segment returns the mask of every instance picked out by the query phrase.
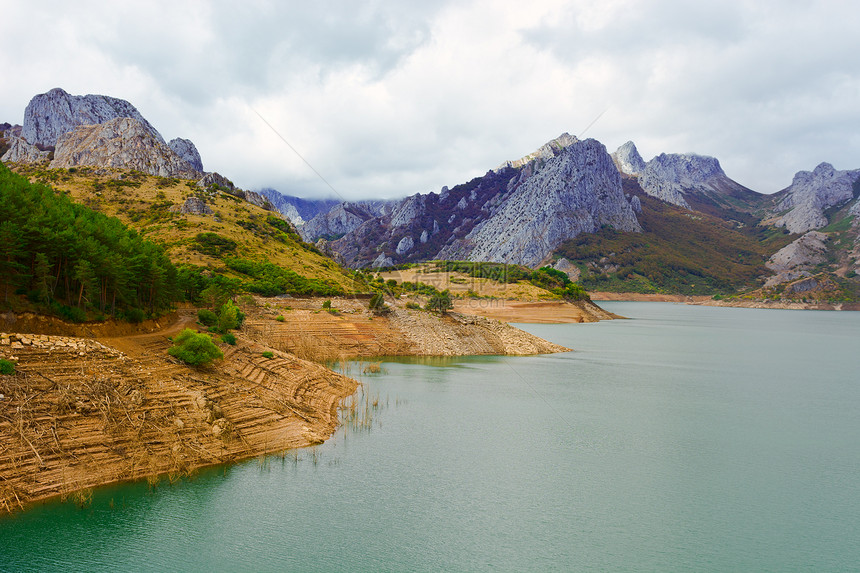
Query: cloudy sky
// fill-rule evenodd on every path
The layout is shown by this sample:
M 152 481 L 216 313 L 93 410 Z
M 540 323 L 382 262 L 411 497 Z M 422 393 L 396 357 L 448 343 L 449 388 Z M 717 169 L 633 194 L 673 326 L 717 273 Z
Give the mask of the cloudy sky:
M 197 144 L 207 170 L 216 170 L 246 189 L 270 188 L 305 197 L 332 195 L 331 186 L 345 198 L 397 197 L 465 182 L 504 161 L 522 156 L 565 131 L 598 139 L 611 151 L 632 139 L 646 160 L 662 152 L 694 152 L 718 157 L 728 176 L 757 191 L 771 193 L 787 186 L 795 172 L 828 161 L 839 169 L 860 168 L 860 4 L 852 1 L 711 1 L 623 0 L 400 2 L 339 0 L 315 2 L 260 1 L 74 2 L 0 0 L 4 46 L 0 54 L 0 120 L 19 124 L 30 97 L 58 86 L 73 94 L 101 93 L 130 100 L 166 139 L 185 136 Z

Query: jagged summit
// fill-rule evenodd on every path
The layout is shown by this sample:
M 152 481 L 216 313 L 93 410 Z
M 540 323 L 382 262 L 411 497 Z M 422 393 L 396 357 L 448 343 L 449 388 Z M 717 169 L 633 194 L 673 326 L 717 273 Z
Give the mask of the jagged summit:
M 640 184 L 645 192 L 666 202 L 687 208 L 691 208 L 685 197 L 687 193 L 708 189 L 713 191 L 713 181 L 718 178 L 723 180 L 727 178 L 716 158 L 694 154 L 669 154 L 663 153 L 648 162 L 641 173 Z
M 594 139 L 573 142 L 548 161 L 542 169 L 527 179 L 506 199 L 502 208 L 491 218 L 481 223 L 465 237 L 463 243 L 471 248 L 467 259 L 475 261 L 512 262 L 536 267 L 562 242 L 584 232 L 594 232 L 604 224 L 620 231 L 642 231 L 633 209 L 624 196 L 620 178 L 604 146 Z
M 494 171 L 498 172 L 506 168 L 520 168 L 537 159 L 544 160 L 548 160 L 554 157 L 561 151 L 579 141 L 575 136 L 572 136 L 566 132 L 543 145 L 535 151 L 516 160 L 512 160 L 506 161 L 497 167 Z
M 663 201 L 688 209 L 700 211 L 718 216 L 743 217 L 760 206 L 763 195 L 750 190 L 727 176 L 716 158 L 693 153 L 681 154 L 662 153 L 649 161 L 638 176 L 638 181 L 644 192 Z
M 646 164 L 632 141 L 627 141 L 612 154 L 612 158 L 621 173 L 628 175 L 639 175 L 645 170 Z
M 162 136 L 140 113 L 132 104 L 125 100 L 102 95 L 73 96 L 60 88 L 55 88 L 45 93 L 34 96 L 25 109 L 22 131 L 22 137 L 30 143 L 51 147 L 55 146 L 59 137 L 79 126 L 101 124 L 113 119 L 125 117 L 137 119 L 159 142 L 164 143 Z
M 188 139 L 176 138 L 167 144 L 159 132 L 127 100 L 101 95 L 75 96 L 58 87 L 47 92 L 34 96 L 26 107 L 19 137 L 14 133 L 8 134 L 9 148 L 1 161 L 15 163 L 39 163 L 51 160 L 50 151 L 55 151 L 51 167 L 71 167 L 80 165 L 134 169 L 154 175 L 199 178 L 203 171 L 203 164 L 196 146 Z

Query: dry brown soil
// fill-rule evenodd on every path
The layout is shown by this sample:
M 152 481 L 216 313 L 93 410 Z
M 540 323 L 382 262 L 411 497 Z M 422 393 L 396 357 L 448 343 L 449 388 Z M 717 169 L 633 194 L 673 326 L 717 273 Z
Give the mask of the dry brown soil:
M 463 314 L 481 316 L 506 322 L 525 323 L 542 323 L 546 324 L 561 323 L 586 323 L 612 319 L 621 317 L 605 311 L 595 304 L 584 301 L 573 303 L 561 301 L 516 301 L 500 299 L 462 299 L 454 302 L 454 310 Z
M 712 299 L 710 296 L 691 296 L 671 294 L 654 294 L 632 293 L 600 292 L 590 292 L 591 299 L 595 301 L 630 301 L 653 302 L 670 302 L 701 303 Z
M 568 351 L 563 347 L 553 344 L 496 320 L 456 313 L 440 316 L 423 311 L 406 309 L 404 300 L 389 300 L 391 311 L 379 317 L 368 311 L 366 299 L 334 298 L 331 302 L 331 311 L 322 309 L 322 299 L 268 299 L 247 316 L 244 329 L 248 337 L 284 351 L 313 361 L 326 361 L 373 356 L 506 354 L 511 355 L 533 354 Z
M 192 368 L 168 356 L 168 338 L 194 319 L 190 312 L 178 314 L 170 325 L 147 334 L 93 340 L 31 336 L 24 345 L 20 336 L 6 336 L 13 343 L 0 346 L 0 354 L 14 357 L 18 363 L 17 374 L 0 378 L 0 511 L 21 509 L 30 501 L 59 496 L 86 497 L 88 488 L 98 485 L 161 475 L 173 480 L 200 467 L 320 443 L 336 429 L 338 403 L 356 390 L 357 383 L 324 367 L 275 350 L 272 360 L 261 355 L 268 348 L 241 335 L 237 346 L 220 345 L 225 358 L 206 368 Z

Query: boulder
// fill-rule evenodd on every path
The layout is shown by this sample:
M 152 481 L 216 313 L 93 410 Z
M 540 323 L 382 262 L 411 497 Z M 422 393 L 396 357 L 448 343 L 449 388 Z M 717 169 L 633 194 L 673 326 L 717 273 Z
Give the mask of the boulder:
M 179 207 L 179 212 L 183 214 L 208 215 L 212 215 L 213 211 L 204 201 L 197 197 L 191 196 Z

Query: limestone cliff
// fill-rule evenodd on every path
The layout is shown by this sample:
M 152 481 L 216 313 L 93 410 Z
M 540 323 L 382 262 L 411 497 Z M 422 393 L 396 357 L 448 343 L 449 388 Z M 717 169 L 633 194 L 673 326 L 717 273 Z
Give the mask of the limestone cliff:
M 574 143 L 545 163 L 544 167 L 517 187 L 494 216 L 480 223 L 462 242 L 469 248 L 468 260 L 515 263 L 530 266 L 537 266 L 562 242 L 584 232 L 594 232 L 604 224 L 623 231 L 641 231 L 636 215 L 623 194 L 620 177 L 604 146 L 596 140 L 589 139 Z
M 143 130 L 149 132 L 152 137 L 164 145 L 164 140 L 154 127 L 144 118 L 134 106 L 125 100 L 101 95 L 72 96 L 60 88 L 54 88 L 48 92 L 34 96 L 25 109 L 22 135 L 28 142 L 45 146 L 55 146 L 59 138 L 79 126 L 99 124 L 118 118 L 134 118 L 140 122 Z
M 776 217 L 772 224 L 778 226 L 783 226 L 793 233 L 801 233 L 828 225 L 828 220 L 824 213 L 828 208 L 845 205 L 854 198 L 854 186 L 860 178 L 860 170 L 846 171 L 837 170 L 828 163 L 821 163 L 811 172 L 802 170 L 795 175 L 791 185 L 776 195 L 780 198 L 773 211 Z
M 299 232 L 306 241 L 313 242 L 320 238 L 329 238 L 340 237 L 354 230 L 364 223 L 389 214 L 397 202 L 391 201 L 379 200 L 375 201 L 341 202 L 315 216 L 299 228 Z
M 268 188 L 263 188 L 258 192 L 268 198 L 272 205 L 296 226 L 300 227 L 318 215 L 326 212 L 341 202 L 339 199 L 304 199 L 299 197 L 283 194 L 274 189 Z
M 651 160 L 646 166 L 640 177 L 640 184 L 645 192 L 650 195 L 669 203 L 683 207 L 691 208 L 684 196 L 689 192 L 711 187 L 711 182 L 716 179 L 726 177 L 718 162 L 714 157 L 682 154 L 668 154 L 664 153 Z
M 160 139 L 154 135 L 150 127 L 135 118 L 121 117 L 97 125 L 82 125 L 60 136 L 57 142 L 52 168 L 65 168 L 83 166 L 134 169 L 153 175 L 168 177 L 197 178 L 201 175 L 181 158 Z
M 445 186 L 440 193 L 415 194 L 393 205 L 384 213 L 371 218 L 344 207 L 330 211 L 325 217 L 330 231 L 346 232 L 345 236 L 328 244 L 349 266 L 359 267 L 385 265 L 434 259 L 462 259 L 538 265 L 561 243 L 583 232 L 593 232 L 603 224 L 625 231 L 641 231 L 632 207 L 623 194 L 620 176 L 604 146 L 595 140 L 580 141 L 564 134 L 523 158 L 507 162 L 483 176 L 450 189 Z M 305 226 L 302 233 L 319 232 L 314 219 Z M 331 225 L 334 220 L 344 226 L 336 228 Z

